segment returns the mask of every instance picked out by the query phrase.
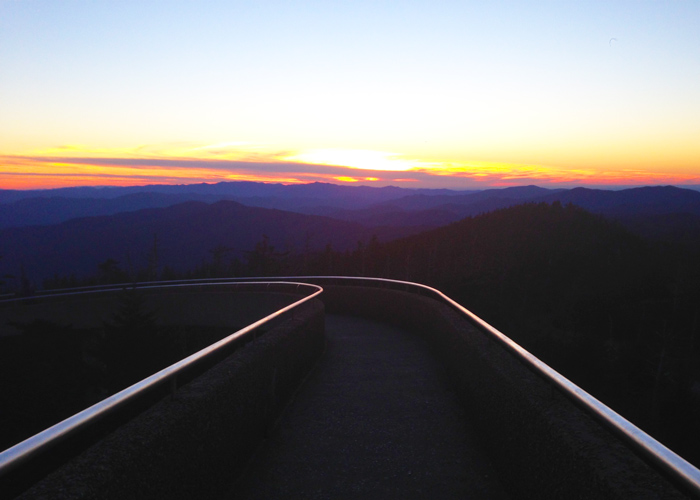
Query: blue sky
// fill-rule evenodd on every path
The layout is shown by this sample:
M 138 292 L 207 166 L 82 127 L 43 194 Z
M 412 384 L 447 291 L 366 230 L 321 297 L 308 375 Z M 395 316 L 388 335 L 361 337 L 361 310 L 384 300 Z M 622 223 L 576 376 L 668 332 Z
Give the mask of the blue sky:
M 700 183 L 700 2 L 617 1 L 605 2 L 284 2 L 62 1 L 0 0 L 0 183 L 15 187 L 137 182 L 141 180 L 175 182 L 245 178 L 288 182 L 329 181 L 461 187 L 522 184 Z M 277 162 L 285 175 L 272 176 L 254 162 Z M 181 168 L 162 169 L 154 160 L 181 161 Z M 216 162 L 217 168 L 194 168 L 194 162 Z M 95 159 L 95 164 L 69 162 L 76 157 Z M 121 159 L 123 170 L 108 169 Z M 294 169 L 301 163 L 315 168 Z

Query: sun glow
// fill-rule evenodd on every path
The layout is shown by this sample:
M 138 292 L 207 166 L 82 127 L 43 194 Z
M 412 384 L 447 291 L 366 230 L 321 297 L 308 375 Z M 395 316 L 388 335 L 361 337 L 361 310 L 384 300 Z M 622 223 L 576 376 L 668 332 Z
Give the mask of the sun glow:
M 355 183 L 364 181 L 371 182 L 375 182 L 381 179 L 374 177 L 368 177 L 360 178 L 345 176 L 337 176 L 332 179 L 340 182 Z
M 283 159 L 289 161 L 322 165 L 328 165 L 339 166 L 356 169 L 384 171 L 408 171 L 432 166 L 418 160 L 411 160 L 403 158 L 400 154 L 389 152 L 366 150 L 328 149 L 317 149 L 299 152 Z
M 455 159 L 439 159 L 364 149 L 319 149 L 297 150 L 238 141 L 229 141 L 209 144 L 179 142 L 175 143 L 105 148 L 70 145 L 49 148 L 18 155 L 0 155 L 0 186 L 11 189 L 46 188 L 73 185 L 134 185 L 156 183 L 166 184 L 233 181 L 273 182 L 286 184 L 316 182 L 371 183 L 377 185 L 398 185 L 407 184 L 437 187 L 474 188 L 531 184 L 550 185 L 589 185 L 700 184 L 700 176 L 694 173 L 672 173 L 642 168 L 612 168 L 605 170 L 594 168 Z

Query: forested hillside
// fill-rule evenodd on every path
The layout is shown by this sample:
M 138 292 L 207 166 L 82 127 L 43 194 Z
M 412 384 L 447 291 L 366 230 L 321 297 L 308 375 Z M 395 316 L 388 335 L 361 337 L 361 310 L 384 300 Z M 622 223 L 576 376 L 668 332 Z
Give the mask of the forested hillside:
M 410 280 L 431 285 L 442 290 L 627 417 L 696 463 L 700 462 L 700 344 L 700 265 L 696 255 L 682 248 L 652 244 L 615 223 L 571 205 L 563 206 L 558 202 L 522 205 L 463 220 L 428 232 L 383 244 L 375 240 L 351 253 L 328 252 L 315 256 L 318 273 L 362 275 Z
M 106 216 L 78 218 L 57 225 L 20 227 L 0 230 L 0 276 L 7 274 L 15 277 L 7 280 L 9 286 L 27 282 L 31 288 L 40 288 L 47 285 L 78 283 L 99 272 L 102 282 L 145 280 L 173 276 L 215 264 L 218 272 L 241 273 L 240 266 L 229 265 L 234 259 L 243 260 L 247 252 L 252 251 L 257 243 L 264 241 L 279 252 L 291 254 L 315 251 L 330 245 L 337 249 L 353 248 L 356 241 L 369 239 L 374 230 L 355 223 L 317 216 L 247 206 L 231 201 L 221 201 L 211 204 L 191 201 L 164 208 L 152 208 Z M 416 232 L 407 228 L 387 228 L 381 232 L 385 238 L 393 238 Z
M 45 287 L 155 279 L 239 276 L 322 275 L 372 276 L 414 281 L 439 288 L 587 390 L 695 463 L 700 463 L 700 313 L 700 258 L 695 247 L 681 239 L 651 240 L 632 233 L 619 223 L 570 205 L 556 202 L 519 205 L 472 217 L 436 229 L 391 241 L 361 226 L 332 219 L 251 208 L 229 202 L 208 205 L 197 203 L 70 223 L 85 229 L 93 228 L 90 273 L 78 280 L 59 276 L 44 282 Z M 132 269 L 114 259 L 131 248 L 141 248 L 142 258 Z M 292 236 L 314 235 L 313 242 L 298 238 L 293 246 L 280 245 L 280 234 Z M 72 226 L 65 222 L 57 238 L 67 244 L 76 239 L 64 237 Z M 178 248 L 177 268 L 164 266 Z M 139 241 L 116 238 L 115 234 L 139 234 Z M 158 221 L 157 239 L 149 222 Z M 48 242 L 46 252 L 55 251 Z

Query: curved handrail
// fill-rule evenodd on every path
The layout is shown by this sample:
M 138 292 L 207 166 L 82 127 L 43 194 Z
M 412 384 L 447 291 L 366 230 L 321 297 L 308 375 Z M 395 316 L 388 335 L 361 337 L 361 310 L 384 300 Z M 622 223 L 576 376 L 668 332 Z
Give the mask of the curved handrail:
M 465 317 L 478 328 L 499 343 L 531 370 L 558 388 L 563 394 L 629 444 L 640 454 L 687 488 L 695 494 L 700 496 L 700 470 L 597 399 L 582 389 L 495 328 L 437 289 L 413 282 L 380 278 L 339 276 L 296 276 L 292 277 L 225 278 L 217 279 L 181 280 L 176 282 L 177 286 L 214 284 L 227 283 L 255 283 L 257 279 L 275 283 L 316 284 L 328 283 L 334 285 L 351 283 L 358 285 L 364 284 L 386 286 L 424 293 L 450 306 Z M 71 293 L 89 293 L 96 291 L 94 287 L 84 287 Z M 137 286 L 150 287 L 150 283 L 138 283 Z M 133 286 L 132 284 L 114 285 L 115 287 Z M 305 300 L 316 296 L 319 291 Z M 0 475 L 2 470 L 0 461 Z
M 700 495 L 700 470 L 667 447 L 549 366 L 498 330 L 440 291 L 426 285 L 404 281 L 379 278 L 345 277 L 340 276 L 328 277 L 300 277 L 296 279 L 320 282 L 327 280 L 361 283 L 378 283 L 422 290 L 446 303 L 463 315 L 473 324 L 498 342 L 534 372 L 557 387 L 562 393 L 627 442 L 639 453 L 686 487 L 696 495 Z
M 279 277 L 272 278 L 260 277 L 247 277 L 245 278 L 211 278 L 153 281 L 143 282 L 128 282 L 56 289 L 38 290 L 30 295 L 7 294 L 0 297 L 0 304 L 11 303 L 56 297 L 105 292 L 113 292 L 128 289 L 155 289 L 168 287 L 204 285 L 265 285 L 274 283 L 279 284 L 309 284 L 296 282 L 294 277 L 283 278 Z
M 292 285 L 297 289 L 302 286 L 312 288 L 312 293 L 235 332 L 221 340 L 175 363 L 80 412 L 56 424 L 0 453 L 0 477 L 25 462 L 49 449 L 86 426 L 90 425 L 127 404 L 154 387 L 170 380 L 183 371 L 250 333 L 259 327 L 317 297 L 323 290 L 320 286 L 308 283 L 273 280 L 268 282 L 245 282 L 245 284 L 266 285 L 270 283 Z M 139 289 L 155 289 L 190 286 L 225 285 L 223 284 L 239 285 L 240 282 L 229 280 L 229 282 L 203 283 L 190 284 L 182 283 L 170 285 L 144 285 Z M 73 295 L 97 292 L 87 291 L 51 294 L 51 296 Z M 122 291 L 123 287 L 100 291 Z

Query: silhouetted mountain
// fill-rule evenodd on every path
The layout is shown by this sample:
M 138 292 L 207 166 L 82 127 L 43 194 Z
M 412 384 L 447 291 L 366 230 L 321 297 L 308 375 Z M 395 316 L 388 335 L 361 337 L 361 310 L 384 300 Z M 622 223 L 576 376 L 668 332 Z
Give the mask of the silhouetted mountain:
M 669 213 L 665 214 L 621 215 L 613 217 L 632 232 L 650 240 L 671 244 L 695 252 L 700 251 L 700 216 L 693 213 Z
M 559 201 L 564 204 L 572 203 L 594 213 L 600 213 L 611 215 L 689 213 L 700 215 L 700 192 L 689 189 L 684 189 L 671 186 L 653 186 L 611 191 L 597 189 L 577 188 L 545 196 L 536 200 L 546 202 Z
M 462 283 L 481 275 L 498 276 L 512 283 L 509 294 L 532 287 L 550 288 L 556 284 L 564 289 L 573 281 L 587 281 L 586 289 L 593 293 L 609 292 L 610 288 L 600 284 L 607 283 L 614 288 L 615 276 L 626 270 L 633 276 L 649 254 L 641 251 L 646 246 L 641 239 L 627 232 L 620 226 L 576 207 L 552 206 L 542 203 L 521 205 L 462 220 L 446 226 L 384 244 L 387 251 L 387 266 L 392 269 L 396 263 L 407 263 L 402 278 L 437 284 L 451 291 L 460 288 Z M 534 301 L 534 294 L 530 291 L 521 296 L 524 301 Z M 399 276 L 397 268 L 391 275 Z M 599 266 L 604 259 L 606 266 Z
M 700 381 L 699 313 L 700 293 L 700 259 L 698 253 L 665 245 L 654 245 L 626 229 L 620 223 L 573 205 L 529 203 L 469 218 L 436 229 L 383 244 L 376 242 L 347 254 L 320 254 L 314 261 L 320 271 L 332 274 L 363 275 L 414 281 L 437 287 L 495 326 L 589 392 L 696 464 L 700 462 L 700 433 L 697 423 L 700 413 L 700 398 L 696 390 Z M 669 196 L 676 201 L 671 210 L 692 208 L 693 196 L 670 188 L 631 190 L 617 199 L 616 193 L 574 192 L 575 196 L 589 196 L 608 210 L 627 208 L 634 204 L 662 211 Z M 628 225 L 641 224 L 636 231 L 696 238 L 700 229 L 700 216 L 693 214 L 650 214 L 623 217 Z M 694 231 L 682 233 L 690 226 Z
M 321 207 L 351 209 L 362 209 L 374 204 L 393 200 L 404 196 L 408 193 L 428 193 L 449 198 L 448 194 L 460 194 L 465 192 L 442 189 L 407 189 L 395 187 L 344 186 L 325 183 L 317 183 L 294 185 L 270 184 L 250 182 L 223 182 L 218 184 L 159 185 L 120 187 L 84 187 L 26 191 L 0 190 L 0 228 L 52 224 L 80 217 L 112 214 L 146 208 L 164 207 L 190 200 L 211 203 L 226 199 L 240 202 L 245 205 L 306 213 L 324 214 L 314 208 Z
M 438 227 L 465 218 L 520 204 L 524 201 L 573 204 L 620 221 L 633 231 L 652 238 L 689 245 L 700 246 L 696 220 L 680 214 L 700 215 L 700 192 L 668 186 L 625 189 L 617 191 L 581 188 L 554 190 L 528 186 L 470 192 L 442 190 L 414 190 L 392 187 L 345 186 L 323 183 L 295 185 L 269 184 L 250 182 L 226 182 L 217 184 L 161 185 L 115 188 L 69 188 L 39 191 L 32 193 L 56 193 L 74 197 L 28 198 L 0 205 L 0 228 L 53 224 L 79 217 L 114 214 L 146 208 L 171 206 L 189 200 L 211 203 L 225 199 L 231 199 L 245 205 L 315 215 L 321 215 L 378 228 L 389 226 L 409 228 L 413 231 Z M 0 199 L 9 199 L 18 193 L 28 196 L 33 192 L 0 191 Z M 671 219 L 654 217 L 661 214 L 679 214 Z
M 360 222 L 371 221 L 367 213 L 375 212 L 379 214 L 377 220 L 388 221 L 391 213 L 396 225 L 419 225 L 436 227 L 465 218 L 521 204 L 525 201 L 550 203 L 558 201 L 565 205 L 570 203 L 621 222 L 639 234 L 651 237 L 672 240 L 677 236 L 689 242 L 688 234 L 695 231 L 696 223 L 693 217 L 681 217 L 680 214 L 700 215 L 700 192 L 668 186 L 633 188 L 616 191 L 597 189 L 577 188 L 569 190 L 549 190 L 533 186 L 486 190 L 480 192 L 448 196 L 411 195 L 385 203 L 377 204 L 362 210 L 331 211 L 333 216 L 344 220 Z M 655 227 L 657 222 L 664 225 L 664 219 L 655 216 L 676 214 L 680 216 L 666 219 L 673 222 L 669 228 Z M 318 207 L 312 213 L 324 213 Z
M 267 183 L 238 181 L 234 182 L 206 183 L 178 185 L 156 185 L 113 187 L 75 187 L 40 190 L 0 190 L 0 203 L 10 203 L 21 199 L 43 197 L 84 198 L 107 199 L 136 193 L 187 194 L 212 195 L 229 198 L 297 198 L 320 199 L 351 198 L 373 203 L 396 198 L 415 193 L 426 193 L 446 195 L 464 192 L 445 189 L 409 189 L 391 186 L 382 187 L 337 185 L 317 182 L 313 183 L 285 185 L 276 183 Z
M 498 189 L 492 189 L 447 195 L 424 193 L 405 196 L 399 199 L 392 201 L 392 205 L 408 210 L 421 210 L 431 208 L 442 207 L 443 205 L 464 206 L 472 205 L 476 203 L 494 199 L 506 199 L 513 203 L 519 203 L 541 197 L 548 194 L 564 191 L 541 188 L 537 186 L 523 186 Z
M 537 200 L 548 202 L 558 201 L 564 204 L 572 203 L 594 213 L 602 214 L 607 218 L 618 221 L 631 231 L 646 238 L 692 249 L 700 249 L 700 192 L 690 189 L 684 189 L 671 186 L 654 186 L 611 191 L 595 189 L 578 188 L 545 196 Z
M 390 202 L 390 205 L 409 211 L 418 211 L 430 208 L 452 213 L 460 218 L 476 215 L 498 209 L 517 205 L 527 201 L 552 203 L 557 200 L 563 204 L 571 203 L 592 212 L 608 216 L 679 213 L 690 213 L 700 215 L 700 192 L 693 190 L 667 186 L 659 186 L 624 189 L 618 191 L 582 188 L 549 190 L 533 186 L 485 190 L 480 192 L 448 196 L 411 195 Z M 385 203 L 371 208 L 388 205 Z M 349 220 L 353 220 L 350 216 L 345 216 Z
M 348 209 L 342 210 L 327 206 L 306 206 L 292 209 L 303 213 L 321 214 L 344 220 L 370 225 L 416 226 L 428 228 L 438 227 L 467 217 L 485 213 L 498 209 L 513 206 L 544 195 L 561 191 L 542 188 L 535 186 L 525 186 L 481 191 L 444 194 L 428 192 L 414 194 L 386 202 L 378 203 L 362 209 Z
M 409 234 L 412 230 L 398 228 L 370 229 L 358 224 L 328 218 L 246 206 L 230 201 L 221 201 L 210 205 L 200 202 L 188 202 L 165 208 L 147 209 L 114 215 L 76 219 L 56 225 L 6 229 L 0 232 L 0 249 L 3 271 L 20 276 L 22 266 L 27 276 L 37 284 L 55 274 L 60 276 L 74 273 L 79 277 L 97 273 L 97 265 L 110 258 L 118 261 L 124 270 L 144 268 L 157 236 L 158 265 L 181 271 L 190 270 L 212 255 L 210 250 L 220 247 L 232 248 L 232 255 L 242 257 L 267 235 L 270 243 L 280 251 L 293 251 L 318 250 L 329 244 L 335 249 L 344 250 L 354 248 L 360 240 L 367 240 L 377 232 L 383 240 Z
M 200 201 L 210 203 L 221 200 L 215 195 L 183 194 L 169 194 L 146 192 L 126 195 L 115 198 L 98 199 L 94 198 L 64 198 L 60 197 L 42 198 L 28 198 L 5 204 L 0 204 L 0 229 L 14 227 L 55 224 L 76 218 L 92 216 L 109 215 L 149 208 L 157 208 L 170 206 L 187 201 Z
M 409 227 L 422 227 L 426 230 L 460 220 L 460 216 L 451 211 L 442 209 L 434 209 L 415 211 L 409 211 L 389 203 L 376 205 L 369 208 L 353 210 L 325 206 L 300 208 L 298 212 L 313 215 L 324 215 L 336 219 L 355 222 L 371 227 L 384 226 Z
M 267 208 L 317 215 L 322 215 L 372 226 L 418 226 L 426 228 L 437 227 L 466 217 L 510 206 L 557 191 L 531 186 L 475 191 L 453 191 L 442 189 L 408 189 L 393 187 L 345 186 L 323 183 L 289 185 L 248 182 L 223 182 L 218 184 L 158 185 L 131 187 L 85 187 L 30 191 L 0 191 L 0 228 L 53 224 L 79 217 L 113 214 L 145 208 L 165 207 L 191 200 L 211 203 L 225 199 L 233 200 L 248 206 Z
M 436 227 L 464 218 L 520 204 L 527 201 L 572 203 L 593 212 L 613 217 L 677 213 L 700 214 L 700 192 L 668 186 L 625 189 L 617 191 L 585 188 L 566 189 L 547 189 L 535 186 L 527 186 L 479 191 L 415 190 L 393 187 L 344 186 L 325 183 L 289 185 L 248 182 L 225 182 L 216 184 L 167 185 L 97 188 L 68 188 L 39 191 L 0 191 L 0 201 L 12 199 L 20 193 L 27 198 L 12 202 L 0 203 L 0 228 L 57 223 L 81 216 L 106 215 L 152 207 L 163 207 L 190 200 L 212 203 L 224 199 L 236 201 L 245 205 L 326 216 L 373 226 Z

